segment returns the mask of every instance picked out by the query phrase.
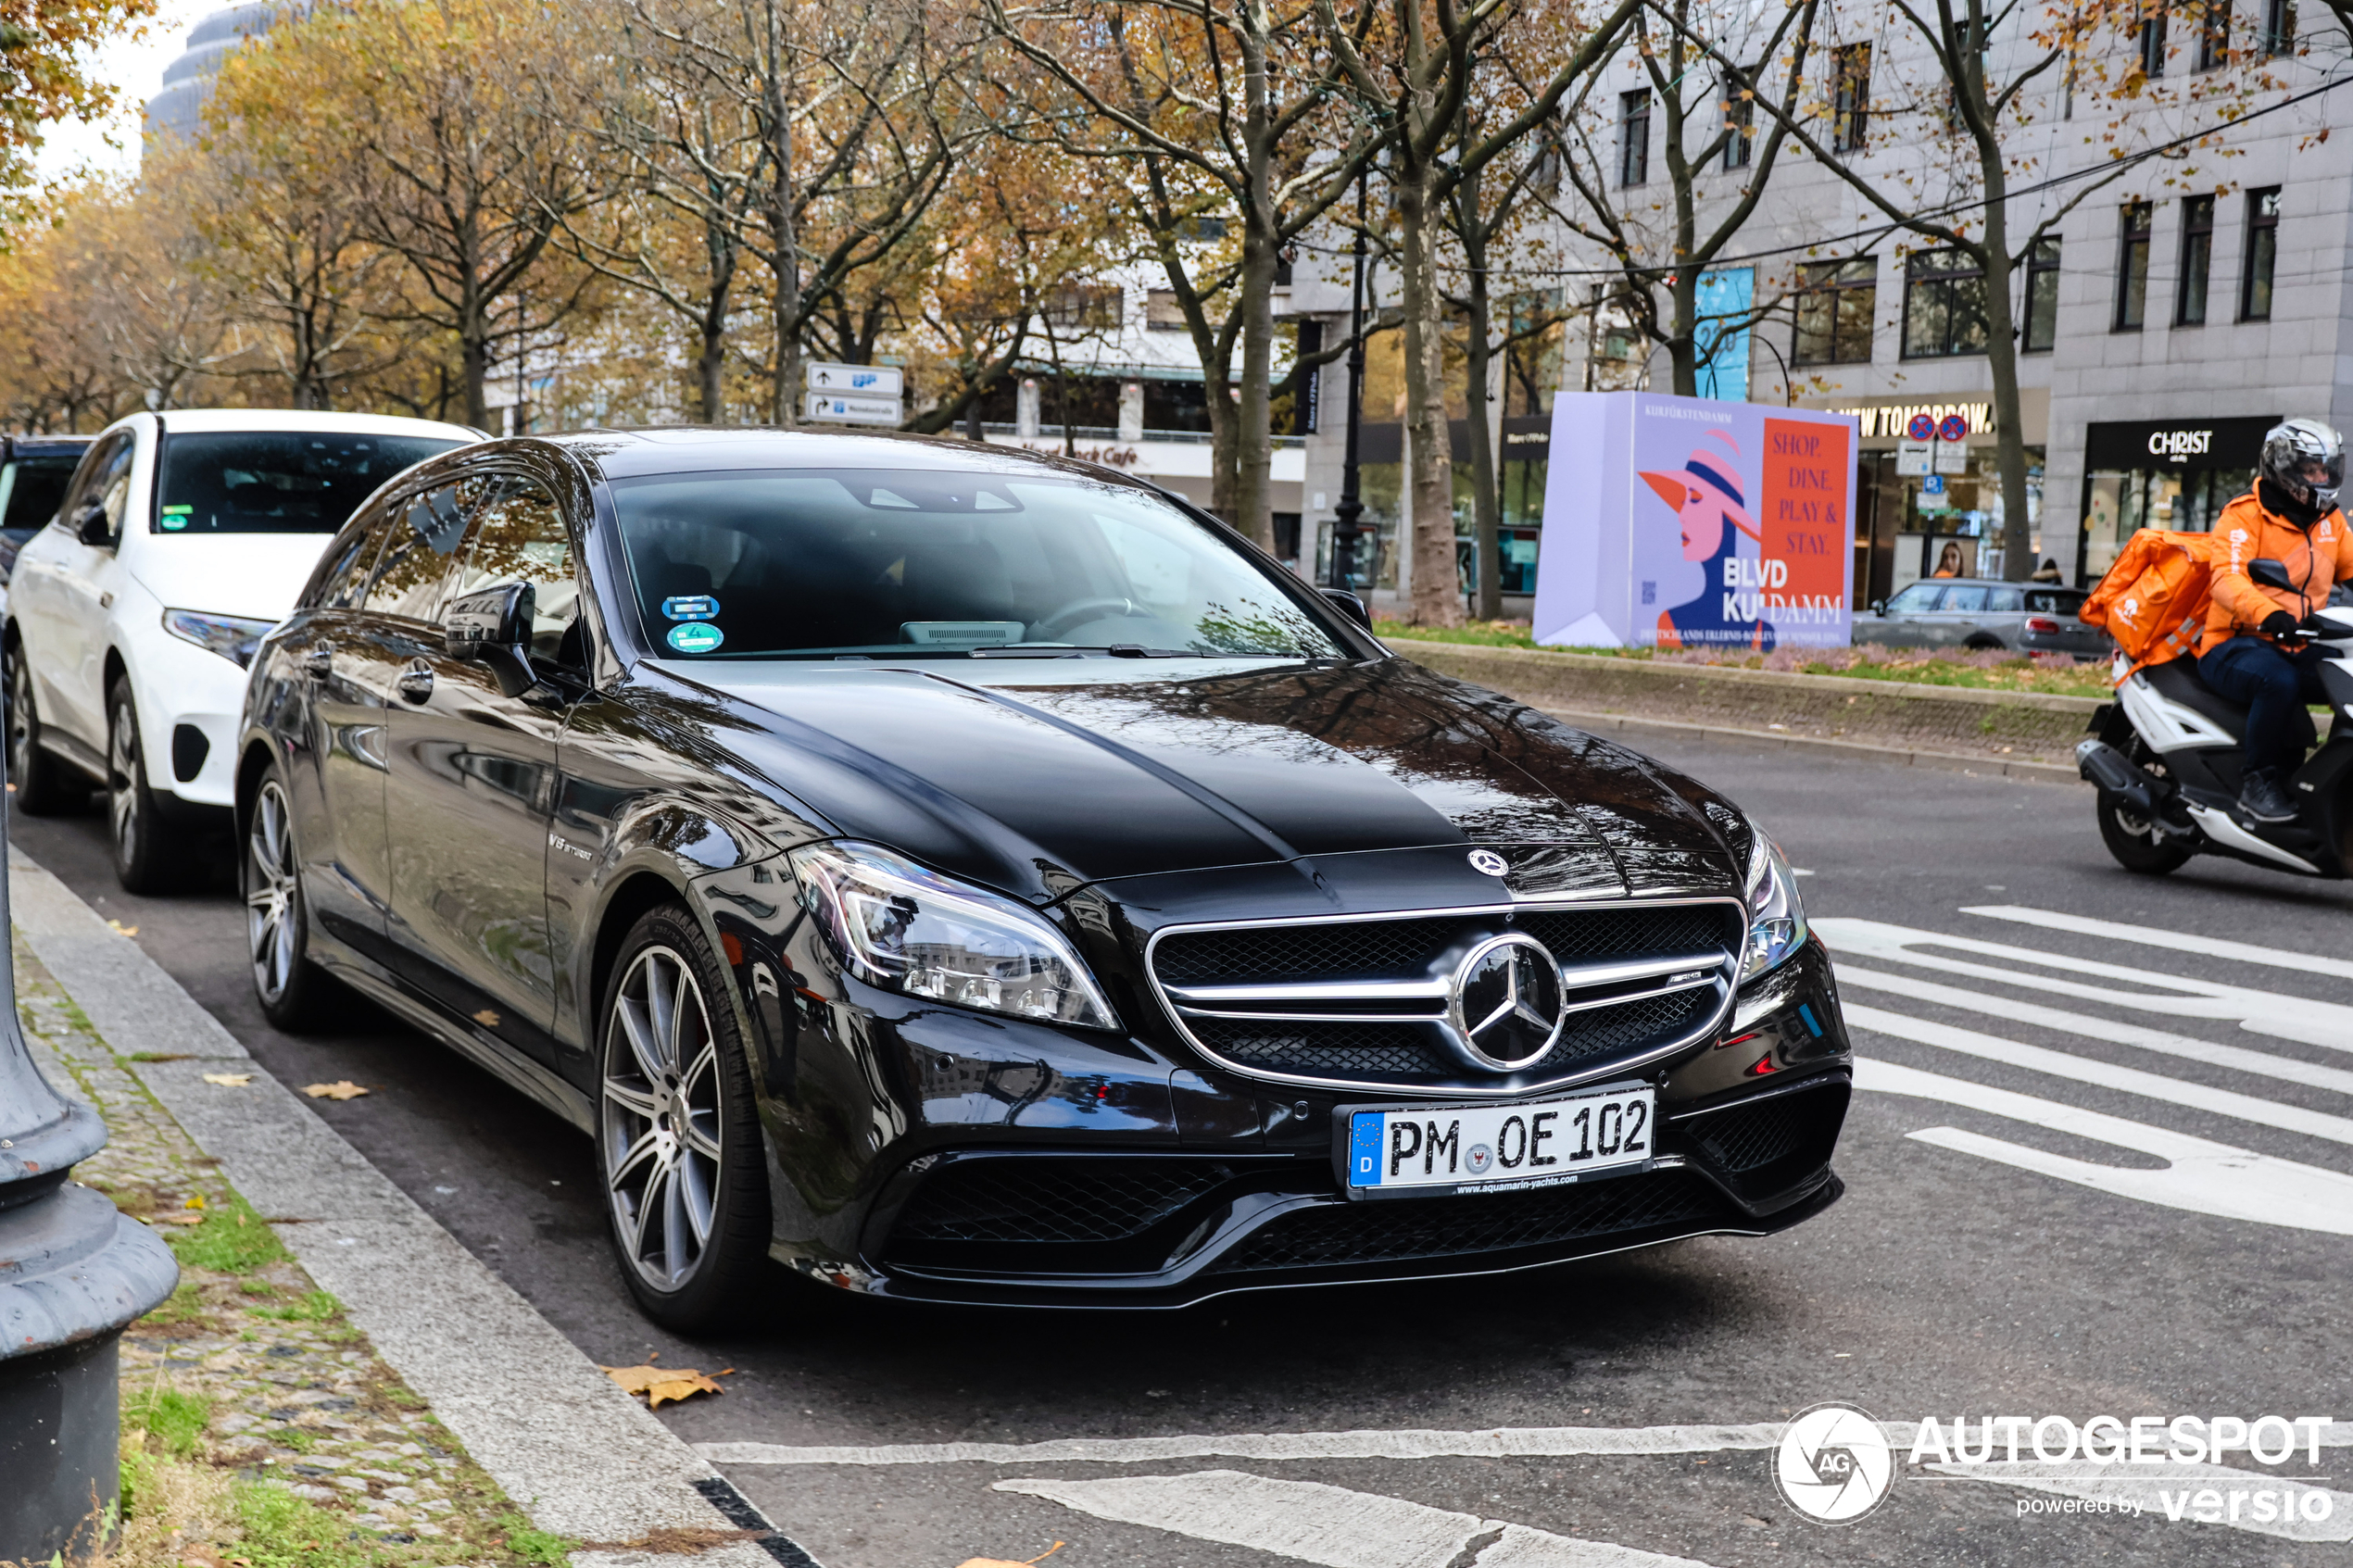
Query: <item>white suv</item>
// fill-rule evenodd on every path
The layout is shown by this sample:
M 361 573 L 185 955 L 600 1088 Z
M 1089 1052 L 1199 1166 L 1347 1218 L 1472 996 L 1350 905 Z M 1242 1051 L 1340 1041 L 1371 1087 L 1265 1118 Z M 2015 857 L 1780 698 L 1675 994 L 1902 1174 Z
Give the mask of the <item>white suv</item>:
M 464 427 L 413 419 L 275 410 L 210 410 L 134 414 L 104 431 L 82 456 L 56 519 L 18 553 L 6 605 L 9 768 L 19 809 L 37 815 L 75 806 L 95 782 L 107 787 L 116 872 L 132 892 L 159 891 L 176 883 L 206 829 L 227 826 L 233 801 L 234 741 L 248 666 L 261 637 L 289 611 L 327 543 L 367 495 L 414 462 L 480 436 Z

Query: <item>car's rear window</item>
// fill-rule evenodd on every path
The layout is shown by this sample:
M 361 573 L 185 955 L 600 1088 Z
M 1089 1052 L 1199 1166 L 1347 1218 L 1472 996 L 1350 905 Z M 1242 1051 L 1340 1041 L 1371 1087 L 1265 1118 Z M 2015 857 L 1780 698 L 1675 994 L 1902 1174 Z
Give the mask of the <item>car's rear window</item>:
M 56 513 L 81 457 L 78 452 L 51 455 L 24 455 L 0 468 L 0 531 L 14 534 L 28 534 L 45 526 Z
M 1149 492 L 1063 475 L 872 470 L 697 473 L 618 480 L 611 489 L 647 637 L 667 654 L 727 658 L 924 658 L 1032 657 L 1117 647 L 1200 656 L 1347 657 L 1325 607 L 1305 589 Z
M 2088 596 L 2084 592 L 2069 590 L 2030 590 L 2025 600 L 2029 611 L 2071 615 L 2076 615 Z
M 154 531 L 167 533 L 335 533 L 363 499 L 394 475 L 425 458 L 460 445 L 457 440 L 334 432 L 180 433 L 166 436 Z

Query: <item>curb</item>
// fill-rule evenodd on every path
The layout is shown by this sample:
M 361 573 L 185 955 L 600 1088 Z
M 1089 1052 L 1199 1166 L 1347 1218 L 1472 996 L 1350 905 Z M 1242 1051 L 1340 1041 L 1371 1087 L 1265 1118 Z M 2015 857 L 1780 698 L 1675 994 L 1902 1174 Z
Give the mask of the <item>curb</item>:
M 34 860 L 9 850 L 11 912 L 27 944 L 119 1056 L 169 1058 L 127 1063 L 145 1088 L 261 1214 L 319 1286 L 337 1298 L 383 1358 L 538 1528 L 580 1540 L 635 1541 L 659 1527 L 769 1530 L 763 1540 L 716 1547 L 698 1559 L 711 1568 L 818 1568 L 814 1559 L 774 1527 L 713 1466 L 650 1414 L 282 1084 L 259 1070 L 242 1089 L 204 1084 L 202 1073 L 252 1059 L 239 1042 L 145 953 Z M 578 1568 L 648 1568 L 665 1560 L 642 1550 L 573 1552 Z
M 1692 722 L 1631 717 L 1625 715 L 1542 708 L 1536 710 L 1596 733 L 1614 731 L 1661 731 L 1681 738 L 1711 743 L 1800 751 L 1897 766 L 1961 772 L 1975 776 L 2003 776 L 2021 782 L 2074 786 L 2084 783 L 2076 770 L 2061 765 L 1887 746 Z

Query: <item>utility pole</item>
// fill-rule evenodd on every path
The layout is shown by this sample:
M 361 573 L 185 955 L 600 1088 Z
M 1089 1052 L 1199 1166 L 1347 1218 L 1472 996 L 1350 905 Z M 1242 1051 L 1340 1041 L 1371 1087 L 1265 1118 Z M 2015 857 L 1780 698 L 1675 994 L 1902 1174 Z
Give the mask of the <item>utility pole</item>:
M 1349 393 L 1345 420 L 1343 463 L 1340 499 L 1335 509 L 1331 586 L 1355 593 L 1355 559 L 1362 515 L 1360 446 L 1365 356 L 1364 337 L 1364 276 L 1366 253 L 1367 177 L 1360 172 L 1352 266 L 1351 345 L 1347 359 Z

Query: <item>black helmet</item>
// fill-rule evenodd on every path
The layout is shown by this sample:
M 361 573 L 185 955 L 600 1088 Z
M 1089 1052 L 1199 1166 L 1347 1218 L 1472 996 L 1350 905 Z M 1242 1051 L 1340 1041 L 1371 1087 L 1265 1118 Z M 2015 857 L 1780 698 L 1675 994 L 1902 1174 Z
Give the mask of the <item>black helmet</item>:
M 2334 429 L 2317 420 L 2294 417 L 2271 429 L 2264 437 L 2259 472 L 2299 500 L 2303 500 L 2323 513 L 2334 508 L 2345 470 L 2345 442 Z M 2313 464 L 2324 470 L 2325 477 L 2316 480 L 2306 471 Z

